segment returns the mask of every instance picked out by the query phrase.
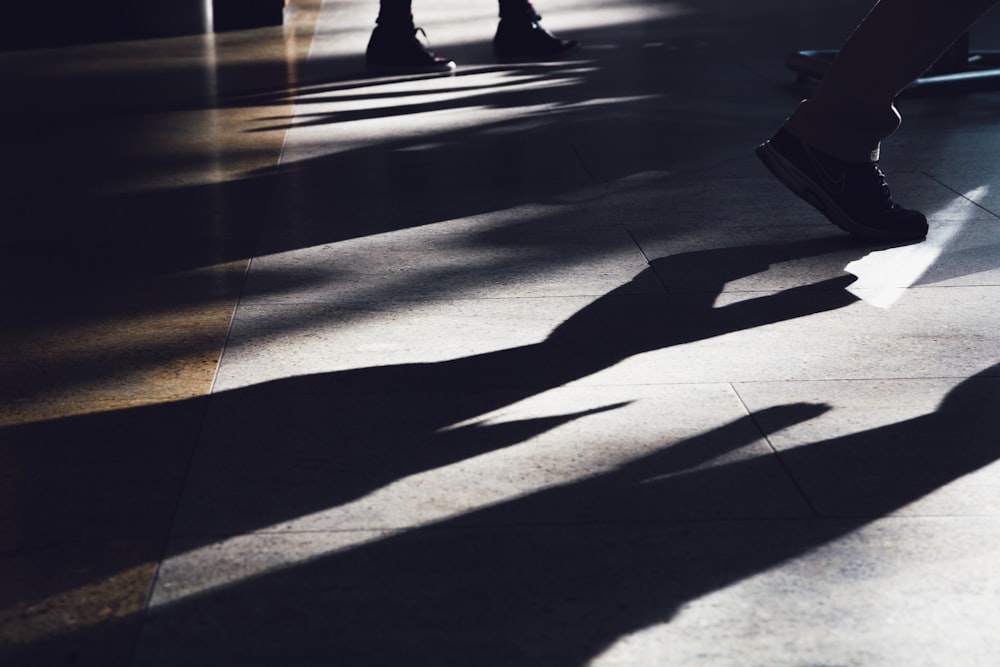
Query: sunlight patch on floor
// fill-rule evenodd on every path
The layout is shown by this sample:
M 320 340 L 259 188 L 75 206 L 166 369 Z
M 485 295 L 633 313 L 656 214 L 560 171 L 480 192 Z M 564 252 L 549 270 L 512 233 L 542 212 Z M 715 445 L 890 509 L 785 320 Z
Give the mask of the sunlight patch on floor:
M 988 191 L 988 186 L 981 186 L 959 198 L 932 218 L 930 231 L 925 241 L 916 244 L 876 251 L 859 260 L 849 263 L 844 269 L 859 279 L 847 290 L 869 304 L 882 309 L 889 309 L 899 301 L 907 291 L 930 269 L 945 250 L 958 235 L 969 221 L 969 214 L 959 218 L 954 213 L 969 201 L 979 201 Z M 933 218 L 955 221 L 934 225 Z

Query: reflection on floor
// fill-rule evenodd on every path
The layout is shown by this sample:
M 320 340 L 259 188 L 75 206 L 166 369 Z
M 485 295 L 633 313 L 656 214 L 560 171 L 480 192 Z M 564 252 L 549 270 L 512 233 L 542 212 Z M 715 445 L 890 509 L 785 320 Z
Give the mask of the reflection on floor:
M 1 53 L 8 169 L 0 187 L 4 214 L 0 431 L 0 662 L 5 665 L 797 665 L 994 665 L 1000 612 L 1000 353 L 995 336 L 1000 300 L 997 94 L 907 100 L 903 129 L 885 145 L 883 165 L 900 200 L 929 213 L 930 239 L 905 247 L 871 246 L 847 238 L 772 180 L 752 154 L 803 94 L 782 62 L 790 49 L 837 46 L 869 2 L 553 0 L 538 3 L 546 26 L 585 44 L 569 61 L 499 66 L 491 58 L 495 5 L 442 0 L 413 8 L 436 49 L 460 62 L 455 76 L 370 78 L 361 58 L 376 8 L 371 3 L 293 0 L 282 29 Z M 989 17 L 973 36 L 1000 42 L 1000 30 Z

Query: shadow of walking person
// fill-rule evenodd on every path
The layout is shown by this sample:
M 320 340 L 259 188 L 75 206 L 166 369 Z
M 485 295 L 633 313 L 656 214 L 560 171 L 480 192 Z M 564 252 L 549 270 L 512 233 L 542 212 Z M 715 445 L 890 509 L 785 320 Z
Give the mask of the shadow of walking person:
M 996 404 L 1000 396 L 999 365 L 957 386 L 935 412 L 885 427 L 803 445 L 782 456 L 805 497 L 778 516 L 698 515 L 707 495 L 739 495 L 769 479 L 774 457 L 758 457 L 712 466 L 716 456 L 744 445 L 755 432 L 747 418 L 625 464 L 608 474 L 538 493 L 259 578 L 205 596 L 186 599 L 153 611 L 138 665 L 191 664 L 397 665 L 576 666 L 585 664 L 622 637 L 655 624 L 669 622 L 681 605 L 795 558 L 840 538 L 1000 458 Z M 824 406 L 797 404 L 773 407 L 753 417 L 768 429 L 779 429 L 817 416 Z M 962 437 L 943 440 L 941 435 L 961 430 Z
M 504 424 L 484 424 L 473 421 L 484 414 L 596 373 L 637 354 L 845 307 L 857 300 L 844 289 L 854 277 L 840 273 L 806 285 L 716 308 L 713 302 L 729 281 L 766 271 L 770 264 L 839 252 L 857 253 L 859 248 L 835 239 L 707 250 L 655 260 L 631 282 L 605 294 L 558 326 L 545 341 L 442 362 L 371 367 L 278 380 L 213 396 L 209 419 L 192 472 L 178 524 L 182 532 L 231 536 L 349 502 L 402 477 L 513 445 L 580 417 L 622 406 L 616 402 L 596 409 Z M 690 285 L 683 294 L 637 293 L 660 277 L 669 280 L 683 274 Z
M 568 422 L 621 408 L 621 400 L 610 398 L 600 405 L 501 424 L 478 423 L 481 415 L 596 373 L 635 354 L 840 308 L 856 301 L 843 288 L 851 279 L 841 273 L 846 261 L 868 250 L 836 238 L 700 251 L 655 260 L 634 282 L 606 294 L 570 318 L 539 343 L 441 362 L 383 366 L 283 379 L 212 395 L 191 466 L 190 438 L 171 435 L 199 427 L 206 400 L 200 399 L 10 427 L 0 430 L 8 460 L 16 463 L 16 475 L 33 482 L 21 488 L 18 504 L 5 510 L 4 529 L 17 553 L 31 554 L 39 544 L 59 544 L 59 578 L 46 577 L 45 587 L 24 586 L 9 614 L 37 607 L 32 589 L 58 596 L 58 589 L 90 590 L 89 584 L 130 568 L 129 551 L 110 564 L 74 542 L 84 535 L 89 542 L 142 538 L 142 563 L 170 531 L 181 549 L 194 548 L 231 537 L 278 526 L 355 501 L 402 478 L 515 445 Z M 715 300 L 729 281 L 766 271 L 771 264 L 824 256 L 832 259 L 814 263 L 819 281 L 716 308 Z M 84 653 L 72 647 L 99 644 L 111 624 L 133 625 L 117 617 L 69 634 L 61 631 L 48 650 L 45 646 L 52 619 L 24 632 L 39 639 L 16 647 L 12 659 L 28 654 Z M 311 565 L 276 577 L 273 581 L 311 586 Z M 558 506 L 557 497 L 582 509 L 598 507 L 571 495 L 545 496 L 537 508 Z M 273 634 L 249 618 L 232 625 L 264 641 Z M 301 625 L 305 662 L 320 637 Z M 737 427 L 744 442 L 760 436 L 748 421 Z M 325 611 L 294 595 L 294 605 L 322 617 Z M 649 292 L 652 277 L 682 289 Z M 252 605 L 267 619 L 272 592 Z M 341 624 L 349 610 L 330 607 L 331 623 Z M 694 492 L 670 491 L 685 497 L 675 507 L 691 506 Z M 438 500 L 459 512 L 469 509 L 444 496 Z M 367 600 L 365 577 L 358 577 L 357 593 Z M 260 646 L 262 662 L 282 659 Z M 379 626 L 377 608 L 368 608 L 367 619 Z M 483 612 L 471 601 L 465 608 L 473 617 Z M 206 594 L 206 609 L 224 600 Z M 354 569 L 354 555 L 347 555 L 345 573 Z M 341 570 L 340 559 L 331 559 L 332 572 Z M 373 634 L 362 622 L 359 638 Z M 249 651 L 241 659 L 260 663 Z M 81 451 L 80 442 L 100 443 Z M 770 463 L 767 480 L 773 480 L 775 467 Z M 544 548 L 566 549 L 557 541 Z M 372 563 L 392 561 L 379 554 Z M 242 596 L 239 585 L 227 594 Z M 86 453 L 85 474 L 79 465 Z M 668 488 L 681 489 L 680 479 Z

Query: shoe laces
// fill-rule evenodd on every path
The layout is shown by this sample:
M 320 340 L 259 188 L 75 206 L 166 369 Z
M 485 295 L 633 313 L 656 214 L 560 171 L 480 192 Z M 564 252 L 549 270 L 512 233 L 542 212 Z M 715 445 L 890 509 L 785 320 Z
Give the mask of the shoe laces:
M 877 183 L 878 198 L 882 201 L 885 208 L 890 209 L 895 208 L 890 189 L 884 173 L 881 169 L 877 161 L 872 164 L 876 181 L 873 184 Z M 875 189 L 873 186 L 873 194 L 875 194 Z
M 894 208 L 891 192 L 884 173 L 881 169 L 878 162 L 856 163 L 844 170 L 844 174 L 853 185 L 849 185 L 845 194 L 851 199 L 869 206 L 876 206 L 880 208 L 890 209 Z
M 429 55 L 433 57 L 435 56 L 434 52 L 430 49 L 431 44 L 426 32 L 422 27 L 415 26 L 413 29 L 413 40 L 418 43 L 422 49 L 426 51 Z M 418 35 L 422 36 L 421 40 Z

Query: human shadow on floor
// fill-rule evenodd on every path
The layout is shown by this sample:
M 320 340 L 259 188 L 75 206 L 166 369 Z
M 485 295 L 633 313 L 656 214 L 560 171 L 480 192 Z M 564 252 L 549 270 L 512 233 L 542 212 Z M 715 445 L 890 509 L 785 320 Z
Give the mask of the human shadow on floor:
M 610 473 L 535 494 L 254 579 L 151 611 L 137 665 L 287 664 L 292 665 L 446 665 L 579 667 L 609 648 L 617 639 L 671 619 L 682 605 L 834 541 L 998 459 L 1000 381 L 998 365 L 956 387 L 935 412 L 895 424 L 803 445 L 781 454 L 781 459 L 814 509 L 773 516 L 736 515 L 711 521 L 666 520 L 670 513 L 701 506 L 711 497 L 750 497 L 771 481 L 771 456 L 707 466 L 713 454 L 740 447 L 753 432 L 749 417 L 625 464 Z M 754 416 L 767 432 L 813 417 L 823 406 L 793 404 L 774 407 Z M 727 445 L 705 456 L 691 455 L 719 438 Z M 679 461 L 677 448 L 689 450 Z
M 213 396 L 210 413 L 178 521 L 178 531 L 216 535 L 235 535 L 350 502 L 401 478 L 521 442 L 592 411 L 496 425 L 475 423 L 477 417 L 590 375 L 642 353 L 837 309 L 857 301 L 845 288 L 854 278 L 835 269 L 831 278 L 715 308 L 715 301 L 725 284 L 766 270 L 770 264 L 842 251 L 859 252 L 861 248 L 837 237 L 780 244 L 699 251 L 658 259 L 632 281 L 604 295 L 559 325 L 546 339 L 538 343 L 440 362 L 381 366 L 277 380 Z M 657 281 L 677 282 L 682 275 L 687 287 L 683 294 L 669 294 Z M 619 407 L 611 403 L 596 410 Z
M 842 288 L 852 279 L 841 272 L 846 262 L 870 250 L 840 237 L 701 251 L 657 259 L 632 282 L 608 293 L 561 324 L 548 338 L 538 343 L 443 362 L 376 367 L 285 379 L 211 396 L 203 428 L 205 398 L 12 427 L 0 431 L 11 472 L 24 481 L 18 493 L 19 508 L 9 510 L 3 532 L 29 560 L 38 545 L 51 545 L 59 577 L 52 576 L 52 594 L 98 582 L 150 557 L 171 526 L 193 546 L 271 526 L 342 505 L 404 477 L 520 443 L 559 424 L 621 406 L 617 401 L 580 411 L 500 425 L 476 424 L 477 417 L 604 369 L 636 354 L 840 308 L 857 300 Z M 715 298 L 729 281 L 766 271 L 770 264 L 812 258 L 817 282 L 716 308 Z M 60 648 L 102 641 L 103 626 L 68 634 L 56 641 Z M 136 551 L 119 550 L 115 558 L 103 559 L 82 546 L 114 542 L 139 542 Z M 199 428 L 203 434 L 192 465 L 190 444 Z M 671 294 L 668 288 L 684 276 L 684 292 Z M 44 640 L 22 647 L 24 651 L 44 650 Z M 185 491 L 179 514 L 174 513 L 182 485 Z M 122 621 L 112 614 L 108 624 Z

